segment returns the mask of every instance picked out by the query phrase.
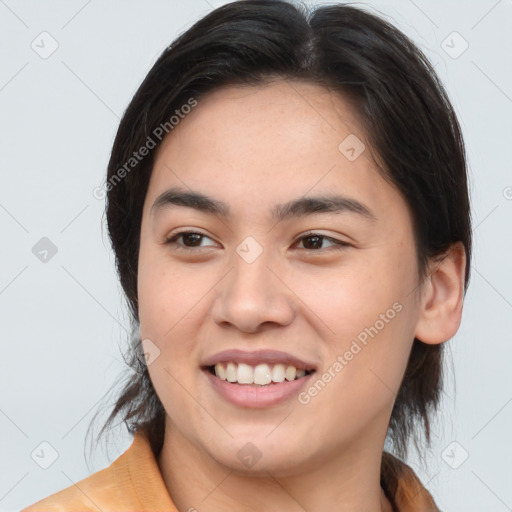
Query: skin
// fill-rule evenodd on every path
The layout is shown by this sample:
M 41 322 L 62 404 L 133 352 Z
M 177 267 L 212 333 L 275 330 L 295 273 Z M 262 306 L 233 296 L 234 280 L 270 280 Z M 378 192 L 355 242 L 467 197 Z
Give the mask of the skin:
M 457 243 L 420 281 L 410 211 L 399 191 L 382 177 L 373 160 L 355 111 L 339 94 L 309 83 L 279 80 L 265 85 L 223 88 L 201 98 L 197 107 L 172 131 L 158 151 L 144 205 L 139 256 L 138 291 L 141 338 L 157 346 L 160 354 L 149 366 L 150 377 L 167 413 L 164 445 L 158 461 L 166 485 L 179 510 L 324 511 L 382 511 L 389 507 L 379 483 L 381 456 L 392 407 L 404 373 L 415 335 L 426 343 L 442 343 L 454 335 L 460 323 L 463 292 L 464 252 Z M 327 372 L 363 330 L 374 325 L 397 302 L 402 308 L 306 406 L 295 397 L 273 407 L 253 409 L 232 405 L 215 392 L 200 367 L 205 358 L 225 349 L 279 349 L 316 364 L 317 376 Z M 274 205 L 296 199 L 333 193 L 345 195 L 364 204 L 375 215 L 373 220 L 352 212 L 310 214 L 276 223 L 268 215 Z M 222 218 L 184 206 L 170 206 L 151 212 L 156 198 L 172 186 L 200 192 L 229 205 L 231 218 Z M 355 134 L 367 148 L 352 162 L 337 148 L 349 134 Z M 264 251 L 250 264 L 235 251 L 248 235 L 254 238 Z M 249 442 L 256 447 L 262 458 L 250 468 L 244 466 L 236 453 Z M 169 245 L 164 242 L 182 228 L 205 235 L 193 248 L 182 236 Z M 316 246 L 302 236 L 309 231 L 347 243 L 342 247 L 325 239 Z

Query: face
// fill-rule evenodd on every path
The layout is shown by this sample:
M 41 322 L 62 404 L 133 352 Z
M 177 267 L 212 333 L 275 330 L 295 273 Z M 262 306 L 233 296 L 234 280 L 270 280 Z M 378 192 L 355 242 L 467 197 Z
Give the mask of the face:
M 179 123 L 158 150 L 143 210 L 138 275 L 140 329 L 153 385 L 167 412 L 167 432 L 182 446 L 191 446 L 209 460 L 237 470 L 285 475 L 334 462 L 337 457 L 381 451 L 396 392 L 403 376 L 419 316 L 418 272 L 411 215 L 402 196 L 377 170 L 355 112 L 339 94 L 309 83 L 280 81 L 265 85 L 223 88 L 200 99 L 198 106 Z

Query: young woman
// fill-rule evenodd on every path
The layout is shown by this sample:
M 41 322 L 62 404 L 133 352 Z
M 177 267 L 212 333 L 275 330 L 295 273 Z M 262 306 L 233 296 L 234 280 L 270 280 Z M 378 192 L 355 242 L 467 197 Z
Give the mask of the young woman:
M 55 510 L 158 511 L 431 511 L 438 510 L 430 494 L 403 460 L 409 441 L 422 426 L 429 441 L 429 420 L 441 396 L 442 346 L 458 329 L 469 272 L 471 235 L 464 146 L 456 116 L 429 62 L 407 37 L 382 19 L 346 4 L 305 9 L 281 1 L 249 0 L 225 5 L 204 17 L 165 50 L 138 90 L 121 122 L 111 156 L 106 184 L 108 224 L 121 282 L 129 303 L 137 335 L 131 348 L 132 377 L 118 400 L 106 427 L 120 416 L 134 436 L 133 445 L 109 467 L 26 509 L 31 512 Z M 387 438 L 395 454 L 382 451 Z

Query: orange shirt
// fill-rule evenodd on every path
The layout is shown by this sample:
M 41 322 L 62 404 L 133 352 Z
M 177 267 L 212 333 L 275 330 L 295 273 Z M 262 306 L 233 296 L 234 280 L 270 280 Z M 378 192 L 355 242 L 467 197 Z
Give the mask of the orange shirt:
M 110 465 L 73 485 L 44 499 L 26 508 L 22 512 L 153 512 L 178 512 L 167 490 L 149 442 L 142 432 L 137 432 L 130 447 Z M 439 512 L 429 493 L 423 486 L 411 468 L 389 453 L 384 452 L 382 460 L 381 483 L 394 509 L 389 509 L 389 512 Z

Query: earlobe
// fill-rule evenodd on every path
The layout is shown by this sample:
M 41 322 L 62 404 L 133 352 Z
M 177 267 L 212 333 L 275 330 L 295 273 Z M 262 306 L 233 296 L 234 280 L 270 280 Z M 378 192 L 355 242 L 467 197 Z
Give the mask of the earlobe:
M 440 344 L 452 338 L 458 330 L 461 321 L 464 293 L 464 287 L 466 260 L 466 255 L 464 247 L 461 242 L 457 242 L 440 258 L 432 262 L 429 273 L 423 285 L 423 292 L 421 297 L 420 314 L 416 328 L 415 337 L 426 344 Z

